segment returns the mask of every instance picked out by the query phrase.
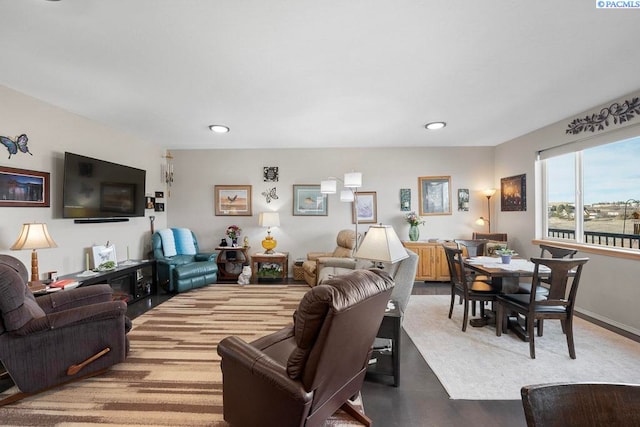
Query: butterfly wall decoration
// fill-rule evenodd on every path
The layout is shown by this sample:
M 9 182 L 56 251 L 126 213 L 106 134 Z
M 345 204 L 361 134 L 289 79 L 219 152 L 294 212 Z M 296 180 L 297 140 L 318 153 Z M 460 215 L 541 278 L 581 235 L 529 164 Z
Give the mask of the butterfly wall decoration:
M 276 193 L 276 187 L 272 187 L 274 188 L 268 189 L 266 191 L 261 193 L 265 198 L 267 203 L 270 203 L 272 199 L 278 199 L 278 197 Z
M 0 136 L 0 142 L 6 147 L 9 152 L 9 160 L 11 156 L 18 153 L 18 151 L 32 155 L 27 145 L 28 141 L 28 138 L 26 134 L 22 134 L 16 138 L 16 141 L 14 141 L 9 138 L 4 136 Z

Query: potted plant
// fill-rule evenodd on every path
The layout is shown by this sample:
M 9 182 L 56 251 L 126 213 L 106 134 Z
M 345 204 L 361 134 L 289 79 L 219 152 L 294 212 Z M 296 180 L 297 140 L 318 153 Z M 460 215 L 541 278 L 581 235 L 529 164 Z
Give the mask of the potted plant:
M 501 248 L 495 251 L 495 253 L 501 257 L 503 265 L 504 264 L 509 264 L 513 255 L 517 255 L 514 250 L 506 248 Z
M 410 226 L 409 233 L 409 237 L 410 241 L 419 241 L 419 231 L 418 226 L 425 224 L 425 220 L 424 220 L 414 212 L 410 212 L 405 215 L 405 220 Z

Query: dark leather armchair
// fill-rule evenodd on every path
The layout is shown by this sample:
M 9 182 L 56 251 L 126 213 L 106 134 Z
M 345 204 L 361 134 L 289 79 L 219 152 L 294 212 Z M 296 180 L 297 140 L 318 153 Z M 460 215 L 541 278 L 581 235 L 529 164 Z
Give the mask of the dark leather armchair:
M 374 339 L 379 327 L 393 287 L 393 280 L 382 270 L 357 270 L 351 273 L 328 280 L 306 292 L 294 316 L 294 324 L 248 344 L 236 336 L 224 338 L 218 346 L 218 353 L 222 358 L 224 419 L 235 426 L 319 426 L 338 409 L 342 408 L 355 415 L 348 401 L 360 391 L 364 378 Z
M 166 292 L 182 292 L 217 282 L 218 268 L 216 261 L 216 253 L 200 253 L 198 243 L 194 233 L 190 230 L 183 228 L 171 228 L 157 231 L 152 236 L 152 248 L 157 264 L 158 283 Z
M 528 427 L 555 427 L 640 426 L 640 384 L 592 383 L 556 383 L 526 386 L 521 389 L 522 401 Z
M 11 403 L 54 386 L 101 373 L 114 364 L 124 361 L 128 348 L 126 334 L 132 324 L 125 316 L 127 308 L 125 301 L 112 301 L 112 290 L 109 285 L 96 285 L 61 291 L 43 296 L 36 299 L 27 286 L 27 270 L 19 260 L 7 255 L 0 255 L 0 360 L 6 371 L 20 391 L 0 401 L 0 406 Z

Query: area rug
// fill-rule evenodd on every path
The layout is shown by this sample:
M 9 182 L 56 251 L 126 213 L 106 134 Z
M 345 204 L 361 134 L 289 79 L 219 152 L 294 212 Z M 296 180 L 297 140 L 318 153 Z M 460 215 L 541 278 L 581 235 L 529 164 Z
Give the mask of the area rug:
M 466 332 L 461 331 L 463 311 L 456 301 L 452 318 L 448 318 L 450 296 L 412 295 L 405 314 L 403 325 L 407 333 L 452 399 L 483 400 L 520 400 L 520 388 L 525 385 L 558 382 L 611 382 L 640 383 L 640 344 L 581 319 L 574 317 L 574 338 L 577 359 L 573 360 L 569 357 L 565 336 L 562 332 L 559 320 L 545 320 L 543 337 L 535 337 L 536 359 L 529 358 L 529 344 L 519 339 L 512 333 L 496 337 L 494 326 L 474 327 L 468 326 Z
M 109 425 L 114 426 L 227 426 L 223 419 L 222 378 L 216 344 L 225 337 L 235 334 L 248 342 L 277 330 L 292 322 L 292 315 L 304 293 L 310 289 L 306 286 L 294 285 L 214 285 L 178 295 L 135 319 L 130 333 L 131 351 L 126 361 L 113 367 L 104 375 L 69 384 L 4 407 L 0 409 L 0 424 L 18 426 L 34 425 L 41 426 Z M 325 425 L 332 426 L 361 425 L 344 412 L 338 411 Z

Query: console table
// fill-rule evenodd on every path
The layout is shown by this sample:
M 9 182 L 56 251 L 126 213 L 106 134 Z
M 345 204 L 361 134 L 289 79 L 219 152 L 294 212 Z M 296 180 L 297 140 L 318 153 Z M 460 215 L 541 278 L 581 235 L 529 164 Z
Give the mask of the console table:
M 219 246 L 214 249 L 219 252 L 216 258 L 216 262 L 218 266 L 218 281 L 237 281 L 238 277 L 241 273 L 244 266 L 250 265 L 248 251 L 250 247 Z
M 279 278 L 283 280 L 287 278 L 288 274 L 288 252 L 277 252 L 272 254 L 258 253 L 253 254 L 251 258 L 252 274 L 252 283 L 257 283 L 256 280 L 262 278 L 274 279 Z M 265 267 L 268 267 L 269 274 L 266 274 Z M 274 269 L 272 265 L 280 266 Z M 261 274 L 261 269 L 263 269 L 263 273 Z
M 119 263 L 117 267 L 111 270 L 93 272 L 96 274 L 83 276 L 82 272 L 61 276 L 58 279 L 72 279 L 78 281 L 81 286 L 86 286 L 107 283 L 114 289 L 114 296 L 119 295 L 130 304 L 152 294 L 157 294 L 157 285 L 156 260 L 132 260 Z

